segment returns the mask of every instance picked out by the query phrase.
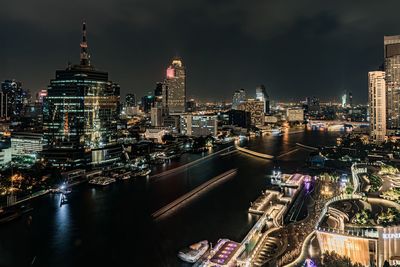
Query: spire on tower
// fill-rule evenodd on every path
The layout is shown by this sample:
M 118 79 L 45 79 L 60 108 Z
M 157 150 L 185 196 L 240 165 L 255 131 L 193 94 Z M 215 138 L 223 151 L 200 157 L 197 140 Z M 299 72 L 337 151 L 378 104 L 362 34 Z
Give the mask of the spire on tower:
M 82 29 L 82 40 L 80 44 L 80 50 L 81 48 L 80 55 L 80 65 L 86 66 L 90 66 L 90 57 L 88 51 L 87 39 L 86 32 L 86 22 L 83 22 Z

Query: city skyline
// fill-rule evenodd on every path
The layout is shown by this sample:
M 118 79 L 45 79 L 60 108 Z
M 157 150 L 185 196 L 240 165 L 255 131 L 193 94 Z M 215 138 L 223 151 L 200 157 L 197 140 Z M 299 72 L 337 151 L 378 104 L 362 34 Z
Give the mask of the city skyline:
M 133 266 L 274 267 L 302 266 L 351 267 L 400 267 L 400 26 L 396 10 L 400 4 L 391 0 L 380 2 L 366 0 L 362 2 L 305 0 L 231 1 L 88 0 L 77 2 L 62 2 L 43 0 L 32 2 L 15 0 L 0 11 L 0 82 L 0 266 Z
M 92 2 L 85 2 L 77 10 L 73 7 L 49 5 L 49 9 L 43 9 L 50 14 L 45 21 L 41 7 L 47 3 L 44 1 L 36 7 L 29 7 L 30 15 L 17 9 L 17 5 L 11 3 L 2 13 L 0 31 L 8 40 L 2 44 L 0 58 L 4 59 L 0 72 L 1 80 L 14 78 L 22 83 L 33 92 L 46 87 L 53 69 L 64 68 L 69 61 L 73 63 L 77 61 L 77 49 L 74 45 L 79 38 L 77 30 L 83 20 L 87 21 L 89 29 L 88 37 L 91 50 L 93 64 L 99 69 L 105 69 L 112 73 L 112 79 L 120 84 L 122 96 L 128 93 L 143 95 L 154 88 L 156 82 L 162 81 L 165 69 L 176 54 L 182 57 L 187 67 L 187 89 L 189 98 L 228 100 L 227 94 L 243 87 L 250 93 L 259 84 L 265 84 L 272 99 L 285 100 L 296 100 L 304 96 L 315 96 L 327 101 L 337 99 L 345 90 L 353 92 L 355 103 L 367 102 L 367 85 L 365 73 L 378 68 L 381 63 L 383 36 L 400 33 L 396 26 L 397 17 L 389 15 L 397 8 L 386 10 L 385 6 L 371 1 L 360 7 L 355 4 L 323 5 L 313 1 L 294 3 L 290 5 L 273 2 L 268 4 L 256 3 L 250 7 L 235 3 L 174 3 L 171 8 L 155 1 L 141 4 L 141 8 L 134 8 L 127 4 L 122 11 L 119 4 L 96 2 L 95 8 L 100 12 L 88 12 Z M 51 15 L 64 8 L 72 12 L 63 12 L 59 16 Z M 387 1 L 393 8 L 398 4 L 393 1 Z M 73 14 L 68 18 L 62 14 Z M 173 41 L 165 42 L 170 36 Z M 219 20 L 222 15 L 225 21 Z M 322 93 L 331 92 L 327 96 Z

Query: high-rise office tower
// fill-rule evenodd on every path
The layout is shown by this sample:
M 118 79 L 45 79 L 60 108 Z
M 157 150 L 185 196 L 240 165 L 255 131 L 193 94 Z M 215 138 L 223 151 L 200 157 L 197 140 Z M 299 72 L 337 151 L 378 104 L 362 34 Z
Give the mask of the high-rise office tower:
M 236 90 L 233 95 L 232 104 L 232 109 L 238 109 L 239 104 L 245 101 L 246 101 L 246 93 L 244 89 L 239 89 L 241 90 Z
M 154 91 L 154 96 L 157 97 L 162 97 L 163 91 L 163 83 L 161 82 L 157 82 L 156 85 L 156 87 Z
M 348 104 L 347 99 L 347 92 L 345 92 L 341 97 L 341 104 L 343 108 L 346 108 Z
M 1 102 L 1 106 L 0 117 L 4 120 L 12 120 L 19 119 L 23 112 L 25 107 L 28 103 L 28 98 L 29 96 L 28 91 L 22 88 L 22 83 L 14 80 L 6 80 L 1 83 L 1 94 L 0 98 Z
M 256 99 L 263 102 L 264 104 L 264 113 L 269 115 L 270 111 L 269 97 L 266 91 L 266 89 L 264 85 L 258 85 L 256 89 Z
M 57 70 L 55 79 L 51 80 L 48 89 L 48 96 L 44 99 L 43 114 L 44 124 L 43 129 L 46 146 L 43 152 L 44 157 L 53 166 L 63 168 L 75 168 L 79 167 L 96 168 L 115 162 L 121 156 L 121 148 L 117 143 L 117 121 L 119 112 L 120 90 L 119 86 L 108 79 L 108 73 L 96 69 L 91 65 L 86 38 L 86 26 L 84 22 L 83 26 L 80 59 L 80 64 L 69 66 L 64 70 Z
M 372 71 L 368 73 L 369 91 L 369 98 L 370 120 L 370 130 L 371 138 L 378 142 L 382 142 L 385 140 L 386 132 L 386 93 L 385 76 L 385 72 L 381 71 Z
M 188 112 L 195 112 L 196 110 L 197 104 L 195 100 L 193 99 L 189 99 L 186 104 L 187 113 Z
M 169 111 L 171 113 L 181 113 L 185 112 L 186 96 L 186 71 L 181 59 L 175 58 L 167 69 L 166 73 L 166 77 L 163 88 L 163 102 L 165 106 Z
M 47 89 L 41 89 L 37 94 L 36 98 L 36 102 L 40 103 L 42 105 L 44 101 L 45 97 L 47 97 Z
M 150 93 L 147 95 L 142 97 L 141 102 L 141 109 L 144 113 L 148 113 L 152 110 L 150 109 L 155 106 L 155 97 Z
M 162 107 L 163 105 L 163 90 L 164 84 L 161 82 L 157 82 L 156 85 L 156 87 L 154 91 L 155 102 L 155 106 L 158 107 Z
M 399 119 L 400 111 L 399 101 L 400 95 L 400 34 L 395 36 L 384 36 L 384 56 L 385 60 L 384 65 L 385 70 L 386 90 L 387 125 L 388 129 L 400 129 L 400 117 Z
M 349 107 L 352 108 L 353 106 L 353 97 L 352 92 L 349 92 L 348 95 Z
M 305 112 L 311 114 L 317 114 L 319 113 L 321 109 L 320 106 L 320 102 L 318 98 L 314 97 L 307 97 L 305 103 Z
M 152 107 L 150 112 L 151 120 L 151 124 L 153 127 L 157 127 L 162 126 L 163 111 L 161 107 Z
M 135 107 L 136 105 L 136 95 L 132 93 L 128 94 L 127 94 L 125 98 L 125 106 L 128 107 Z

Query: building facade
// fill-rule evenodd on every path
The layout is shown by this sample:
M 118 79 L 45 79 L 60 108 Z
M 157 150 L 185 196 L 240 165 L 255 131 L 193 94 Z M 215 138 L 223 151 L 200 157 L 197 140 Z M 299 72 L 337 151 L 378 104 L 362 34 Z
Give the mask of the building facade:
M 12 156 L 11 139 L 3 136 L 0 139 L 0 168 L 2 168 L 6 167 L 10 165 L 12 160 Z
M 160 107 L 152 107 L 151 110 L 151 125 L 154 127 L 158 127 L 162 126 L 163 119 L 163 115 L 162 108 Z
M 385 70 L 386 90 L 387 127 L 388 129 L 395 130 L 400 130 L 400 120 L 399 116 L 400 108 L 400 104 L 399 100 L 400 96 L 400 34 L 395 36 L 384 36 L 384 66 Z
M 19 119 L 21 115 L 23 115 L 24 108 L 28 103 L 29 94 L 28 91 L 22 88 L 22 83 L 14 80 L 6 80 L 1 83 L 1 89 L 0 102 L 1 106 L 0 115 L 3 120 L 12 120 Z
M 186 106 L 186 111 L 189 112 L 196 112 L 197 104 L 195 100 L 193 99 L 191 99 L 187 101 Z
M 136 95 L 132 93 L 128 94 L 127 94 L 125 98 L 125 106 L 128 107 L 135 107 L 136 105 Z
M 181 59 L 175 58 L 167 69 L 166 74 L 166 78 L 162 88 L 163 90 L 163 100 L 164 106 L 168 109 L 170 113 L 185 113 L 186 95 L 186 70 L 183 64 Z
M 269 97 L 266 91 L 266 89 L 264 85 L 258 85 L 256 89 L 256 99 L 263 102 L 264 104 L 264 112 L 265 114 L 269 114 L 270 112 L 270 108 Z
M 181 127 L 181 133 L 190 136 L 195 136 L 197 137 L 202 136 L 206 136 L 210 135 L 215 136 L 217 135 L 218 124 L 217 115 L 196 115 L 186 114 L 181 116 L 180 129 Z
M 120 89 L 118 85 L 108 80 L 108 72 L 96 70 L 90 63 L 86 39 L 86 25 L 83 23 L 83 35 L 81 44 L 80 65 L 67 66 L 67 70 L 57 70 L 55 79 L 51 80 L 48 89 L 48 94 L 44 101 L 43 114 L 44 126 L 43 126 L 45 145 L 43 152 L 44 157 L 51 166 L 63 168 L 91 167 L 95 168 L 112 163 L 120 157 L 121 149 L 117 144 L 117 121 L 119 113 Z
M 144 113 L 149 113 L 151 110 L 155 105 L 155 98 L 154 96 L 149 94 L 150 95 L 144 96 L 142 97 L 141 102 L 141 108 Z
M 231 109 L 233 110 L 228 111 L 229 120 L 228 123 L 229 125 L 233 125 L 238 126 L 244 128 L 248 128 L 251 124 L 251 116 L 250 112 L 247 112 L 243 110 L 235 110 Z
M 304 120 L 304 110 L 301 108 L 288 108 L 287 111 L 287 121 L 292 122 L 303 122 Z
M 368 73 L 369 94 L 370 131 L 371 138 L 377 142 L 382 142 L 385 140 L 386 132 L 386 93 L 385 72 L 381 71 L 373 71 Z
M 238 109 L 240 103 L 246 101 L 246 93 L 244 89 L 239 89 L 234 92 L 232 102 L 232 109 Z
M 253 126 L 263 126 L 265 121 L 264 108 L 265 107 L 264 102 L 257 100 L 251 99 L 245 100 L 247 101 L 242 102 L 238 105 L 238 109 L 241 110 L 245 111 L 250 113 L 250 118 L 252 127 Z
M 39 158 L 39 154 L 42 152 L 44 143 L 43 142 L 43 136 L 41 133 L 21 132 L 12 132 L 11 139 L 12 157 L 26 157 Z

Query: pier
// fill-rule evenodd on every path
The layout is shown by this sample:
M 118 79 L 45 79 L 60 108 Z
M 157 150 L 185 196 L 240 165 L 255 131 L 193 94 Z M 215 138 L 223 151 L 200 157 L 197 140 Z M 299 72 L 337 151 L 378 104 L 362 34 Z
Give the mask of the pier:
M 249 213 L 255 214 L 258 215 L 263 215 L 266 211 L 268 205 L 271 205 L 272 201 L 276 199 L 280 196 L 282 196 L 282 193 L 272 190 L 267 190 L 263 191 L 261 196 L 257 198 L 257 200 L 252 203 L 249 209 Z
M 202 184 L 194 189 L 166 205 L 153 213 L 152 214 L 153 219 L 156 219 L 173 209 L 177 207 L 185 202 L 189 200 L 197 194 L 198 194 L 205 190 L 211 186 L 221 181 L 233 176 L 237 171 L 237 169 L 232 169 L 219 175 Z

